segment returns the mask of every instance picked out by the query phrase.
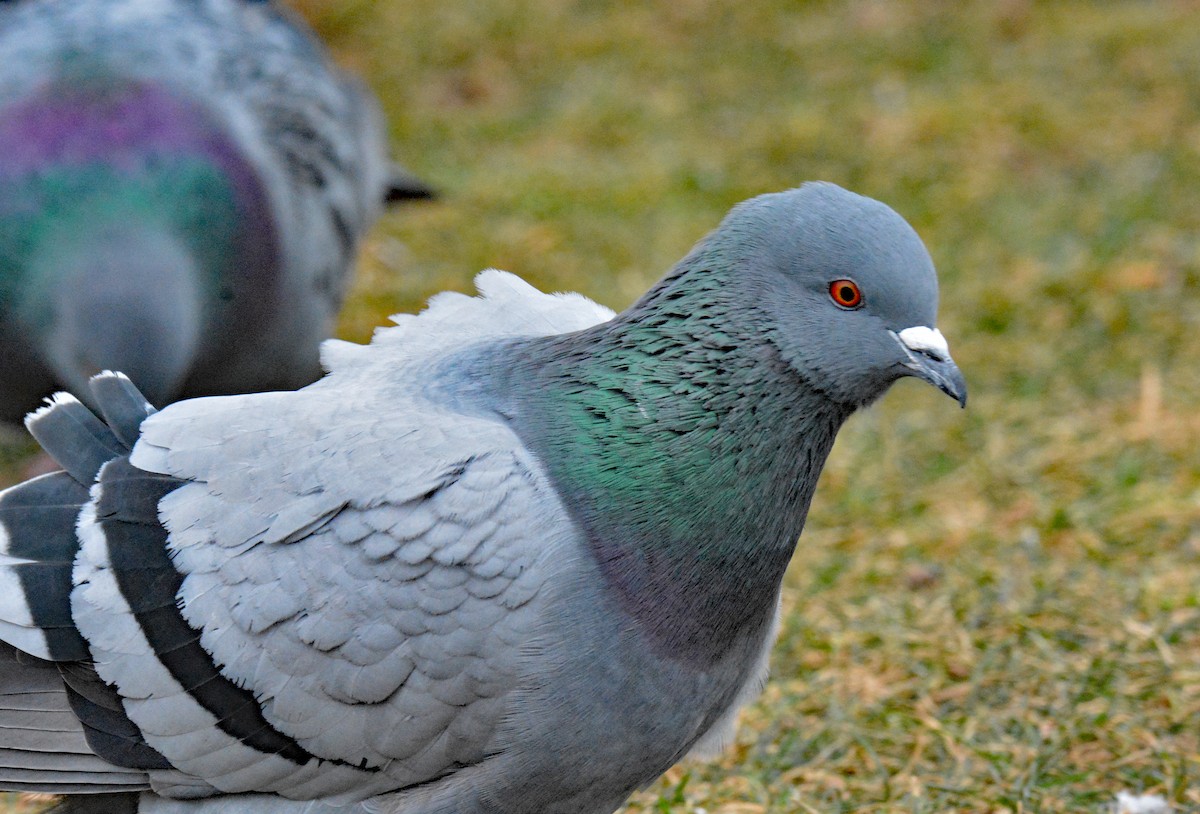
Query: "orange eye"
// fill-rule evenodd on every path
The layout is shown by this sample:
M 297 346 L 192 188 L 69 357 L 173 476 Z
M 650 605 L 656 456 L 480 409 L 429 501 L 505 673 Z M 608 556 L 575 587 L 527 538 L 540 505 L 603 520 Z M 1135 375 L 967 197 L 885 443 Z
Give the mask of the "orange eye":
M 848 279 L 841 279 L 831 282 L 829 289 L 830 295 L 836 304 L 842 308 L 851 309 L 858 308 L 862 303 L 863 297 L 861 291 L 856 283 Z

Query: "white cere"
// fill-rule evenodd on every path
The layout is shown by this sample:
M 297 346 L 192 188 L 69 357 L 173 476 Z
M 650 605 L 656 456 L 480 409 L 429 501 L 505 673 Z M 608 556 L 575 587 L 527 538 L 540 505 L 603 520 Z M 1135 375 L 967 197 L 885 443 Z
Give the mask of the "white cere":
M 939 330 L 923 326 L 913 326 L 900 331 L 897 336 L 905 347 L 915 352 L 928 354 L 940 360 L 944 361 L 950 358 L 949 348 L 946 340 Z

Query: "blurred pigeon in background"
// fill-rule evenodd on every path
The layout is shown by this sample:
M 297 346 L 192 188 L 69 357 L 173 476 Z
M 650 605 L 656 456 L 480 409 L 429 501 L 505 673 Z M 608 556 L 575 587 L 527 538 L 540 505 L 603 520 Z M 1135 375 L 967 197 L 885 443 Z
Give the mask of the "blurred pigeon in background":
M 366 347 L 332 340 L 323 347 L 328 376 L 299 391 L 193 399 L 154 412 L 124 376 L 107 372 L 91 382 L 102 421 L 65 393 L 29 418 L 30 431 L 66 469 L 0 492 L 0 788 L 79 794 L 64 810 L 180 814 L 609 812 L 690 752 L 711 752 L 729 738 L 737 710 L 760 689 L 778 620 L 780 586 L 825 460 L 843 421 L 903 376 L 918 377 L 965 404 L 966 386 L 936 325 L 936 272 L 918 236 L 892 209 L 829 184 L 813 184 L 742 203 L 641 299 L 619 316 L 578 295 L 545 295 L 502 271 L 478 276 L 479 297 L 441 294 L 419 316 L 401 316 Z
M 388 200 L 429 196 L 429 189 L 387 160 L 384 126 L 374 100 L 358 82 L 336 70 L 307 27 L 270 3 L 244 0 L 28 0 L 0 4 L 0 365 L 0 420 L 16 421 L 59 386 L 87 397 L 87 378 L 106 368 L 125 370 L 155 405 L 193 395 L 300 387 L 319 376 L 318 344 L 329 335 L 350 277 L 359 240 Z

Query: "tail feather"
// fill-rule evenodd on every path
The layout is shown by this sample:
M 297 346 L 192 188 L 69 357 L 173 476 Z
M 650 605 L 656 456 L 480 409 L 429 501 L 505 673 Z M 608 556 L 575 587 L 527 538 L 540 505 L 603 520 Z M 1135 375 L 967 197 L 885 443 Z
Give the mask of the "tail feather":
M 55 793 L 97 793 L 148 788 L 148 780 L 144 772 L 115 766 L 109 761 L 98 757 L 71 705 L 57 665 L 30 657 L 10 646 L 0 644 L 0 788 L 16 791 L 41 791 Z
M 85 406 L 69 393 L 59 392 L 49 399 L 48 404 L 26 417 L 25 423 L 28 430 L 48 454 L 80 484 L 90 485 L 95 479 L 101 467 L 108 461 L 129 451 L 112 432 Z
M 0 714 L 0 736 L 5 742 L 10 741 L 20 743 L 22 748 L 18 750 L 0 749 L 0 766 L 26 765 L 22 762 L 9 760 L 3 753 L 11 751 L 22 753 L 28 752 L 67 753 L 78 746 L 78 722 L 68 721 L 64 715 L 61 721 L 56 721 L 54 716 L 46 715 L 36 716 L 27 716 L 27 720 L 22 720 L 8 710 L 2 710 Z M 55 726 L 64 727 L 71 726 L 73 722 L 73 729 L 54 729 L 46 728 Z
M 435 190 L 400 164 L 393 162 L 391 166 L 384 198 L 385 204 L 394 204 L 402 201 L 417 200 L 430 200 L 437 197 Z
M 134 775 L 114 774 L 112 767 L 107 761 L 95 756 L 57 753 L 48 751 L 18 750 L 0 748 L 0 770 L 6 789 L 15 786 L 39 788 L 57 793 L 61 789 L 86 787 L 95 791 L 118 789 L 144 788 L 148 785 L 144 775 Z
M 56 782 L 52 780 L 25 782 L 4 779 L 0 777 L 5 792 L 65 795 L 108 795 L 117 793 L 149 790 L 149 783 L 133 784 L 100 784 L 84 782 Z M 112 814 L 108 810 L 104 809 L 105 814 Z
M 137 440 L 142 422 L 156 410 L 124 373 L 106 371 L 91 378 L 89 383 L 94 399 L 109 429 L 127 450 L 131 449 Z

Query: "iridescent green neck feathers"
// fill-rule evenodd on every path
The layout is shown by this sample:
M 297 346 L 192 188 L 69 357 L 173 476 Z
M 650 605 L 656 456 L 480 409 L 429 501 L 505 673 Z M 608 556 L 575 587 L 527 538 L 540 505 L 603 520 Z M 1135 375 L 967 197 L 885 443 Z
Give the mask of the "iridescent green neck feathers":
M 781 577 L 801 530 L 817 478 L 846 410 L 811 392 L 774 349 L 765 320 L 729 299 L 726 275 L 712 271 L 688 276 L 686 263 L 616 320 L 581 333 L 532 341 L 524 358 L 541 360 L 537 367 L 516 370 L 512 379 L 514 424 L 526 442 L 540 456 L 621 605 L 661 648 L 689 661 L 705 662 L 720 657 L 734 637 L 768 625 Z

